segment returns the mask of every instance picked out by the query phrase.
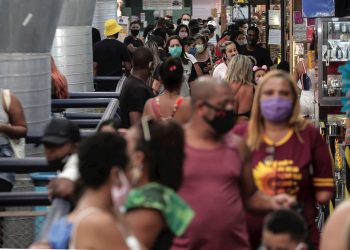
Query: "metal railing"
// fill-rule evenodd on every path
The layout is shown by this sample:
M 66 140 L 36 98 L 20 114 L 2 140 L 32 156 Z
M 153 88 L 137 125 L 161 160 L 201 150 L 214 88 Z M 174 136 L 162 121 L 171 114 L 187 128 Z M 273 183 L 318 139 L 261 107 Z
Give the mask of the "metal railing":
M 94 81 L 100 81 L 98 80 L 109 81 L 118 81 L 122 79 L 124 77 L 120 76 L 95 76 L 94 79 Z
M 93 98 L 114 98 L 118 99 L 119 97 L 119 93 L 115 92 L 72 92 L 70 93 L 69 94 L 69 98 L 72 99 L 76 99 Z
M 32 192 L 0 192 L 0 207 L 27 206 L 44 206 L 52 204 L 49 200 L 48 196 L 48 192 L 38 192 L 34 191 Z
M 58 99 L 52 100 L 52 109 L 80 108 L 97 108 L 106 107 L 106 108 L 103 114 L 97 113 L 82 113 L 72 112 L 64 113 L 66 118 L 77 124 L 81 128 L 91 128 L 96 129 L 101 122 L 108 119 L 113 118 L 120 119 L 117 113 L 119 106 L 118 94 L 114 92 L 74 92 L 70 94 L 71 99 Z M 98 98 L 100 97 L 110 97 L 108 98 Z
M 84 99 L 54 99 L 51 101 L 51 105 L 52 109 L 57 109 L 76 108 L 100 108 L 107 107 L 109 103 L 111 100 L 111 98 L 97 98 L 99 99 L 93 98 L 86 98 Z
M 37 238 L 41 231 L 39 239 L 43 240 L 47 239 L 47 235 L 53 222 L 62 216 L 68 213 L 70 209 L 70 205 L 68 201 L 61 199 L 55 199 L 51 202 L 48 196 L 48 192 L 28 191 L 24 192 L 19 190 L 14 192 L 6 192 L 0 193 L 0 207 L 7 207 L 6 212 L 0 212 L 0 234 L 4 233 L 9 240 L 7 241 L 10 247 L 14 246 L 14 242 L 17 237 L 11 234 L 14 232 L 18 233 L 21 228 L 29 244 L 33 239 L 31 234 L 35 234 Z M 88 128 L 97 129 L 100 123 L 107 119 L 114 118 L 119 119 L 117 112 L 119 107 L 119 93 L 113 92 L 76 92 L 70 94 L 70 99 L 58 100 L 52 100 L 52 109 L 82 108 L 105 108 L 104 113 L 89 113 L 67 112 L 64 114 L 66 118 L 76 123 L 81 128 Z M 34 157 L 32 158 L 19 159 L 11 158 L 4 158 L 0 159 L 0 172 L 14 172 L 18 174 L 25 174 L 39 172 L 54 172 L 58 170 L 49 166 L 45 158 Z M 26 144 L 32 143 L 36 144 L 40 143 L 41 134 L 31 134 L 26 137 Z M 32 211 L 33 207 L 43 207 L 51 204 L 49 211 Z M 89 131 L 81 131 L 82 137 L 92 134 L 94 130 Z M 23 247 L 27 247 L 26 243 L 15 246 Z M 17 211 L 25 207 L 28 211 Z M 2 245 L 0 238 L 0 247 L 7 245 Z

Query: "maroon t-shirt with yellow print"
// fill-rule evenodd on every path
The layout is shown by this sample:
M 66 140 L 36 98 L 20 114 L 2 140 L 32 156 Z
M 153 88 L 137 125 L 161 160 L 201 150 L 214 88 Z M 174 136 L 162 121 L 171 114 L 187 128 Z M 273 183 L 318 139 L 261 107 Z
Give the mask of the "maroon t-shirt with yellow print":
M 316 206 L 315 193 L 319 191 L 328 191 L 333 192 L 334 184 L 332 169 L 332 158 L 328 146 L 323 139 L 316 128 L 309 124 L 304 130 L 297 133 L 291 129 L 284 138 L 275 144 L 267 137 L 263 137 L 263 142 L 258 150 L 252 152 L 253 177 L 258 188 L 263 192 L 271 196 L 282 193 L 286 193 L 295 196 L 298 202 L 301 206 L 303 215 L 308 225 L 312 244 L 318 247 L 319 235 L 315 221 L 317 211 Z M 247 224 L 251 242 L 254 247 L 260 245 L 262 224 L 264 216 L 258 216 L 247 212 Z M 234 133 L 245 136 L 247 132 L 247 125 L 243 124 L 238 126 L 234 129 Z

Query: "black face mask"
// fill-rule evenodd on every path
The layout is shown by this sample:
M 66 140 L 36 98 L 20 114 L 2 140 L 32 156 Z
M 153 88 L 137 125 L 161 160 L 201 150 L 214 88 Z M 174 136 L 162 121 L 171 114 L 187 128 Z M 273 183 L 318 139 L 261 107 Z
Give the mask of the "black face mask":
M 67 162 L 69 158 L 69 155 L 67 155 L 63 157 L 55 160 L 49 161 L 48 162 L 48 166 L 53 169 L 62 171 L 62 170 L 64 166 Z
M 218 135 L 222 135 L 227 133 L 228 132 L 232 129 L 236 122 L 237 116 L 234 110 L 227 110 L 218 108 L 214 106 L 209 103 L 205 102 L 205 105 L 210 108 L 215 110 L 216 111 L 215 116 L 212 120 L 207 119 L 209 118 L 204 117 L 205 121 L 211 126 Z
M 247 39 L 248 46 L 249 45 L 255 46 L 257 44 L 258 40 L 257 38 L 252 38 L 248 36 Z
M 132 37 L 133 36 L 137 36 L 139 34 L 139 30 L 131 30 Z

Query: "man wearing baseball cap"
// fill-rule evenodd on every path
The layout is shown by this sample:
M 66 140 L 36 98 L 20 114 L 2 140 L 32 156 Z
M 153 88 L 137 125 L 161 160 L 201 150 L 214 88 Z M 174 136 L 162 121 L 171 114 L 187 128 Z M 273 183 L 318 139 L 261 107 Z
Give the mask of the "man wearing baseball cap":
M 127 48 L 123 43 L 117 40 L 119 33 L 122 29 L 115 19 L 110 19 L 105 21 L 104 28 L 104 34 L 107 38 L 95 44 L 93 51 L 94 76 L 123 76 L 122 65 L 124 61 L 125 67 L 125 74 L 128 75 L 131 69 L 131 58 Z M 115 91 L 118 81 L 107 81 L 98 80 L 96 82 L 95 91 Z
M 51 181 L 48 186 L 49 193 L 52 203 L 38 239 L 34 244 L 30 246 L 31 249 L 44 248 L 49 248 L 48 242 L 50 229 L 53 223 L 67 214 L 71 210 L 73 199 L 78 197 L 73 195 L 76 193 L 75 182 L 79 177 L 78 164 L 78 158 L 77 154 L 78 144 L 80 140 L 80 135 L 79 128 L 73 123 L 65 119 L 52 119 L 45 129 L 41 141 L 44 145 L 46 158 L 49 166 L 53 167 L 58 170 L 60 170 L 57 178 Z
M 44 145 L 46 158 L 49 166 L 53 167 L 60 171 L 57 178 L 51 181 L 49 185 L 49 192 L 52 197 L 69 198 L 73 193 L 75 188 L 74 183 L 79 178 L 78 167 L 78 158 L 76 153 L 80 139 L 80 134 L 79 129 L 75 124 L 68 120 L 64 119 L 53 119 L 47 126 L 41 141 Z

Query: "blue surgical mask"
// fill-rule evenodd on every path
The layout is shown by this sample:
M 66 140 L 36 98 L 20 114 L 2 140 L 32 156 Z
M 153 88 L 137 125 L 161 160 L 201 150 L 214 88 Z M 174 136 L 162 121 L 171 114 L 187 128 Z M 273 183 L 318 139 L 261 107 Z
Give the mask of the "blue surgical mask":
M 194 56 L 195 56 L 197 52 L 195 47 L 193 47 L 189 49 L 188 53 Z
M 182 52 L 182 48 L 180 47 L 174 46 L 176 47 L 169 47 L 169 52 L 172 57 L 180 57 Z

